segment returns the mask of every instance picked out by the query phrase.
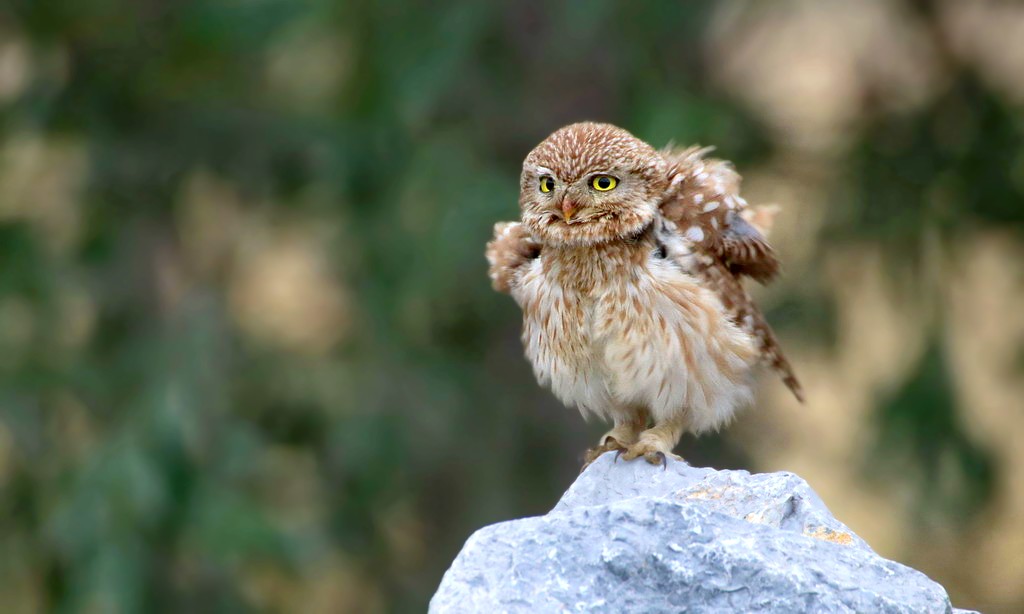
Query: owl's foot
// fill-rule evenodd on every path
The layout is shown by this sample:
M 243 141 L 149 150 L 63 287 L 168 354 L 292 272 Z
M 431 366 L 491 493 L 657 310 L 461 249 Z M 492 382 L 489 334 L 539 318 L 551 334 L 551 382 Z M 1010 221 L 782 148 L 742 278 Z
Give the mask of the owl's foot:
M 642 457 L 650 464 L 662 466 L 663 470 L 667 469 L 669 455 L 678 461 L 683 459 L 671 452 L 673 445 L 664 438 L 646 431 L 637 442 L 621 453 L 622 458 L 627 461 Z
M 581 473 L 592 463 L 603 454 L 610 451 L 615 451 L 620 454 L 628 448 L 610 433 L 603 437 L 599 445 L 589 449 L 584 453 L 584 463 L 581 469 Z

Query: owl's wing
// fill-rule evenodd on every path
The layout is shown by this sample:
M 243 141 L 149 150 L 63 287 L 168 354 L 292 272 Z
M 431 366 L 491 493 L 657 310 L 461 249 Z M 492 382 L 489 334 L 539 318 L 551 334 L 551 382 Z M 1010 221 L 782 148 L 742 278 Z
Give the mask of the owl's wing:
M 540 255 L 541 245 L 526 230 L 520 222 L 501 222 L 494 225 L 494 237 L 487 244 L 485 254 L 489 264 L 489 273 L 494 289 L 500 292 L 509 293 L 515 285 L 523 266 Z
M 690 271 L 717 294 L 734 321 L 759 341 L 763 358 L 779 374 L 798 400 L 803 401 L 802 389 L 771 328 L 758 307 L 742 285 L 742 277 L 748 276 L 764 284 L 779 273 L 779 263 L 765 236 L 772 223 L 776 209 L 771 207 L 747 208 L 746 202 L 739 194 L 740 177 L 727 161 L 703 158 L 708 149 L 692 148 L 662 152 L 670 166 L 670 187 L 661 205 L 661 212 L 667 229 L 685 238 L 696 257 L 687 260 Z
M 716 254 L 730 269 L 734 274 L 748 276 L 761 283 L 768 283 L 779 273 L 779 262 L 765 237 L 751 224 L 735 211 L 729 211 L 725 217 L 724 227 L 718 242 L 712 246 Z
M 775 209 L 765 208 L 748 209 L 746 201 L 739 195 L 739 176 L 727 161 L 703 158 L 708 149 L 693 148 L 663 152 L 670 165 L 670 187 L 661 205 L 662 215 L 676 226 L 693 244 L 697 250 L 722 262 L 735 274 L 750 277 L 765 284 L 779 273 L 779 262 L 757 222 L 770 226 Z
M 799 402 L 804 402 L 804 395 L 800 384 L 791 365 L 786 357 L 774 332 L 758 306 L 742 285 L 741 278 L 719 261 L 707 259 L 695 259 L 690 272 L 699 278 L 705 286 L 714 291 L 735 323 L 752 335 L 758 341 L 762 359 L 777 373 Z

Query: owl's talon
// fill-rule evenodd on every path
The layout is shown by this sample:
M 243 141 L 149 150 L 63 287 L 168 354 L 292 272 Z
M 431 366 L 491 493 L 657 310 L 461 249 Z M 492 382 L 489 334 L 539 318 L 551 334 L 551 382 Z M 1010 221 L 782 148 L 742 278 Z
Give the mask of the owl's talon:
M 618 458 L 622 455 L 623 451 L 624 450 L 620 449 L 618 451 L 617 449 L 613 459 L 613 463 L 617 463 Z
M 584 455 L 584 462 L 581 468 L 581 473 L 592 463 L 605 453 L 614 450 L 616 453 L 615 461 L 618 457 L 626 448 L 616 439 L 610 436 L 606 436 L 599 445 L 586 451 Z
M 651 454 L 644 454 L 644 460 L 653 465 L 658 465 L 662 466 L 662 471 L 667 471 L 669 468 L 669 458 L 661 449 Z

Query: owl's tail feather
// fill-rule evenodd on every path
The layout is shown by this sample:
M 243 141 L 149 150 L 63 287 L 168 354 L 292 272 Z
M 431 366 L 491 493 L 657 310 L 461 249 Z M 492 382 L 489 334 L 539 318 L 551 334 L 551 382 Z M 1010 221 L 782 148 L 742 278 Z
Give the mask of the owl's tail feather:
M 783 382 L 791 391 L 797 400 L 801 403 L 805 403 L 805 396 L 801 385 L 798 380 L 790 363 L 783 353 L 773 332 L 769 332 L 769 336 L 764 341 L 764 355 L 772 369 L 776 371 L 781 377 Z
M 805 403 L 805 396 L 801 385 L 796 377 L 787 361 L 783 358 L 781 363 L 776 362 L 772 365 L 780 375 L 784 383 L 791 391 L 797 400 L 801 403 Z

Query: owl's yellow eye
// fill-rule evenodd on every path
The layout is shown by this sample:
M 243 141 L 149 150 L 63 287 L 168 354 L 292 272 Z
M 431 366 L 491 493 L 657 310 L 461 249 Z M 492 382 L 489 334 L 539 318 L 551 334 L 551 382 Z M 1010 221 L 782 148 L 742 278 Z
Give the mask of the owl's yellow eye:
M 594 189 L 598 191 L 609 191 L 615 188 L 617 184 L 617 180 L 613 177 L 608 175 L 598 175 L 593 178 L 591 184 Z
M 554 188 L 555 183 L 552 177 L 544 175 L 540 179 L 540 189 L 543 193 L 547 193 L 551 192 Z

